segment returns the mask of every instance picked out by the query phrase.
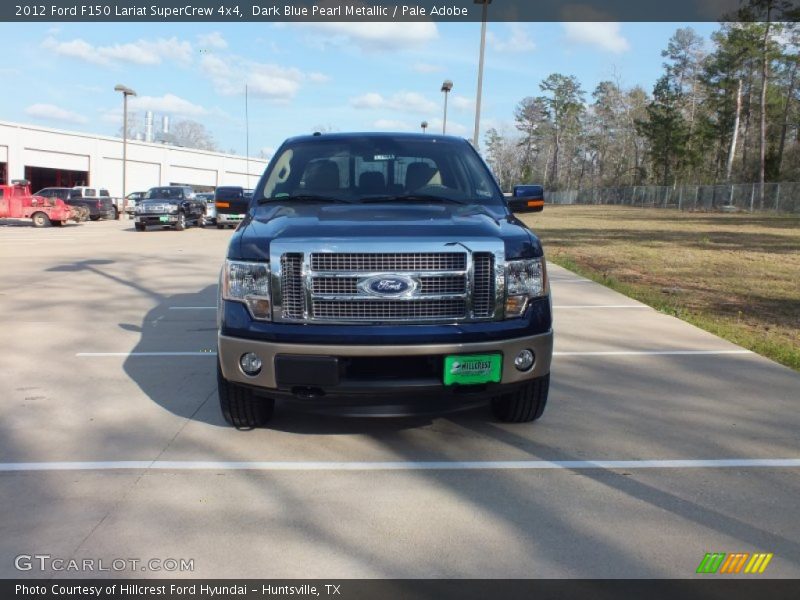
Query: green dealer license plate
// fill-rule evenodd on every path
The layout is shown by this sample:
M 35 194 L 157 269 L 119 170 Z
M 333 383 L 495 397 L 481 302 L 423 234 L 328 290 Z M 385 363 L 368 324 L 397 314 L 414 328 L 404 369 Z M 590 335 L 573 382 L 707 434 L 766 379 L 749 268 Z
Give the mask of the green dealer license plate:
M 167 216 L 160 216 L 159 219 L 159 221 L 163 222 L 167 222 L 169 221 L 169 217 Z
M 444 376 L 443 380 L 445 385 L 472 385 L 501 381 L 502 359 L 501 354 L 479 354 L 475 355 L 449 355 L 444 358 Z

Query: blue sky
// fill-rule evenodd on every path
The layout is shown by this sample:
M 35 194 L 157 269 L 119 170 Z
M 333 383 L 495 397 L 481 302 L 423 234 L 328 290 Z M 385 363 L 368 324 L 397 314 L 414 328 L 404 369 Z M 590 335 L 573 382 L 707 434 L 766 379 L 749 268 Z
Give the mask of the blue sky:
M 112 89 L 121 82 L 139 93 L 131 107 L 141 115 L 148 109 L 175 119 L 188 118 L 204 123 L 223 151 L 245 152 L 244 87 L 249 84 L 250 154 L 268 153 L 289 136 L 309 132 L 319 125 L 339 130 L 419 130 L 420 121 L 428 120 L 431 131 L 441 129 L 442 105 L 441 83 L 446 78 L 454 81 L 448 112 L 448 133 L 472 137 L 480 23 L 368 23 L 282 24 L 266 23 L 2 24 L 5 47 L 16 49 L 0 70 L 7 82 L 14 80 L 14 92 L 0 95 L 0 119 L 110 135 L 117 133 L 121 124 L 121 96 Z M 489 23 L 483 93 L 482 132 L 492 126 L 512 131 L 514 106 L 525 96 L 540 94 L 538 83 L 552 72 L 576 75 L 589 95 L 602 79 L 617 79 L 625 86 L 642 85 L 649 91 L 662 71 L 661 51 L 680 23 Z M 718 26 L 710 22 L 690 25 L 707 38 Z

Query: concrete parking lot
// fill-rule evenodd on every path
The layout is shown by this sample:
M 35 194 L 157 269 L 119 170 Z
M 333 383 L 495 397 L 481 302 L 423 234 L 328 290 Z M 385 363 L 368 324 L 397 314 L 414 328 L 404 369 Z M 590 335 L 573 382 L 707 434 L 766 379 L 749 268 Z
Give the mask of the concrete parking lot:
M 110 221 L 39 230 L 12 224 L 0 225 L 0 305 L 5 319 L 0 336 L 0 577 L 53 576 L 54 571 L 17 571 L 15 556 L 43 554 L 66 559 L 193 559 L 195 571 L 96 573 L 105 576 L 391 578 L 692 577 L 706 552 L 773 552 L 765 577 L 800 577 L 800 374 L 561 269 L 550 267 L 557 333 L 549 406 L 537 424 L 497 424 L 486 409 L 446 415 L 381 419 L 325 417 L 279 406 L 270 428 L 241 433 L 225 425 L 218 409 L 214 363 L 216 281 L 230 231 L 204 230 L 134 232 L 131 221 Z M 93 573 L 58 573 L 78 577 Z

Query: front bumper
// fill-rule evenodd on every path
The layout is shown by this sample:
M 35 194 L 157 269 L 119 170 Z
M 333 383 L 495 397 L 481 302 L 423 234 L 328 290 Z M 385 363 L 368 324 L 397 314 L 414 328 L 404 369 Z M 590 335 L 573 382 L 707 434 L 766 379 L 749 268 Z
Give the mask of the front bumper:
M 139 214 L 135 216 L 135 222 L 151 226 L 156 226 L 160 225 L 162 226 L 174 224 L 178 221 L 178 214 L 160 214 L 146 215 Z
M 235 214 L 217 213 L 216 218 L 216 222 L 220 224 L 237 224 L 243 220 L 245 216 L 244 214 Z
M 229 381 L 252 388 L 266 395 L 325 404 L 332 400 L 342 399 L 355 400 L 368 404 L 375 404 L 378 399 L 403 397 L 407 404 L 433 396 L 454 396 L 484 398 L 508 391 L 532 379 L 546 375 L 550 372 L 553 343 L 553 334 L 551 330 L 542 334 L 488 342 L 399 345 L 378 345 L 290 344 L 218 335 L 218 356 L 223 377 Z M 333 386 L 317 385 L 313 371 L 309 373 L 307 382 L 279 386 L 275 367 L 277 355 L 285 356 L 332 357 L 343 359 L 357 358 L 396 357 L 403 360 L 412 357 L 428 357 L 435 359 L 454 354 L 476 354 L 499 353 L 503 356 L 501 382 L 474 386 L 444 386 L 441 375 L 421 377 L 414 373 L 397 373 L 386 379 L 343 378 Z M 255 376 L 246 375 L 239 366 L 240 356 L 252 351 L 261 358 L 263 365 L 261 372 Z M 523 349 L 533 350 L 536 361 L 530 370 L 521 373 L 514 365 L 514 357 Z

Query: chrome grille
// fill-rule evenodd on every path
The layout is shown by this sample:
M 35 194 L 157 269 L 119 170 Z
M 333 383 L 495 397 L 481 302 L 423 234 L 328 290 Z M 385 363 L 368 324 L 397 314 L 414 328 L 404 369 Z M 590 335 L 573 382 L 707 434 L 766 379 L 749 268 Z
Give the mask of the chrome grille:
M 466 254 L 462 252 L 432 252 L 430 253 L 312 253 L 311 258 L 311 270 L 316 271 L 390 272 L 411 271 L 464 271 L 467 265 Z
M 277 293 L 274 316 L 277 321 L 332 323 L 454 323 L 499 318 L 504 295 L 502 263 L 502 245 L 495 241 L 467 240 L 461 244 L 411 240 L 407 242 L 391 241 L 379 244 L 371 241 L 360 244 L 336 243 L 336 252 L 325 252 L 311 241 L 274 242 L 271 247 L 273 264 L 280 264 L 280 271 L 274 273 L 273 285 Z M 397 297 L 383 295 L 373 287 L 375 281 L 384 277 L 401 279 L 411 283 L 407 293 Z M 418 252 L 406 252 L 406 248 L 419 248 Z
M 473 305 L 472 309 L 475 317 L 488 317 L 492 315 L 495 309 L 494 270 L 494 264 L 493 255 L 489 253 L 475 253 L 473 256 Z
M 298 253 L 288 253 L 281 256 L 281 277 L 282 309 L 283 317 L 290 319 L 300 319 L 304 318 L 305 306 L 302 273 L 303 255 Z
M 466 301 L 462 298 L 441 300 L 414 300 L 410 301 L 388 300 L 318 300 L 313 302 L 313 316 L 318 319 L 350 321 L 371 321 L 375 322 L 405 320 L 441 320 L 464 319 L 466 315 Z

